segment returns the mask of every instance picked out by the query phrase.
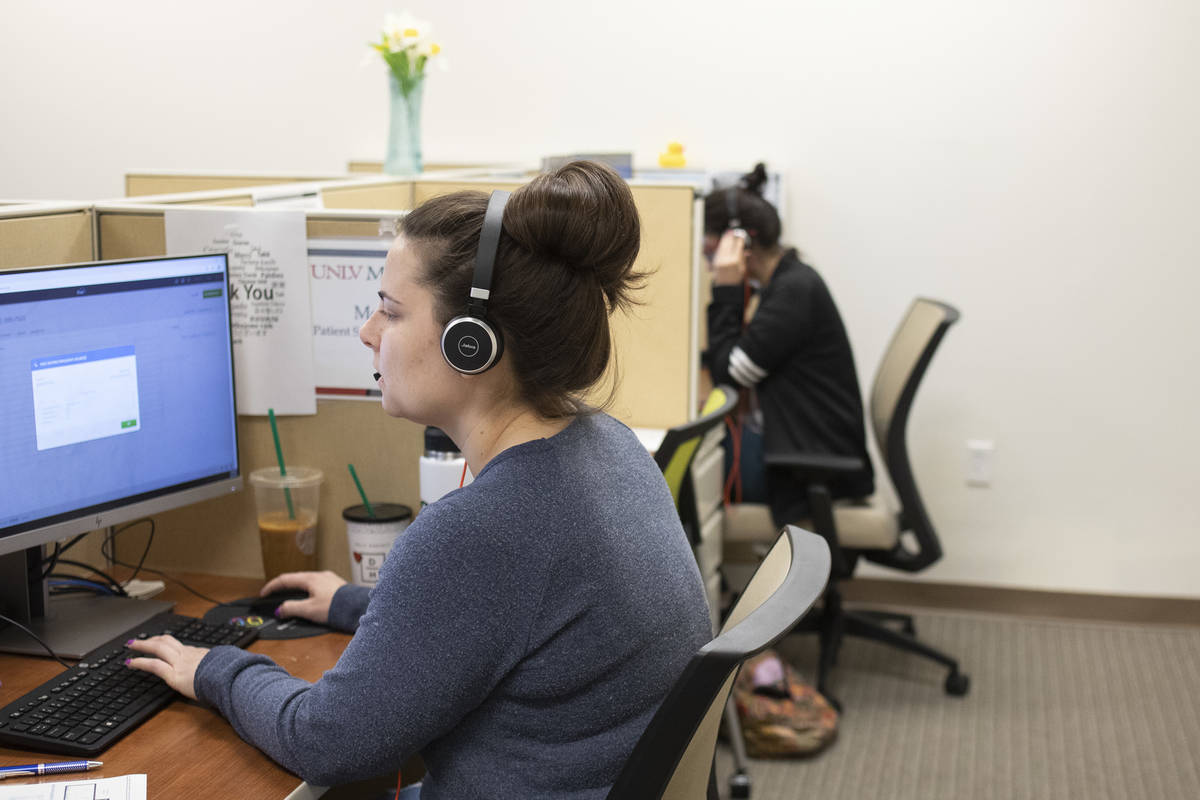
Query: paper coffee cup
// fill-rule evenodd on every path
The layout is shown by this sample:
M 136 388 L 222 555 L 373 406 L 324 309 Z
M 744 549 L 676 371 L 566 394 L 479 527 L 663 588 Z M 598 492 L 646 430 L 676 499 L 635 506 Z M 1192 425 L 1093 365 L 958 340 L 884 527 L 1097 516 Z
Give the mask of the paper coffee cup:
M 387 503 L 373 503 L 374 518 L 369 515 L 364 504 L 346 507 L 341 514 L 346 522 L 351 567 L 352 581 L 358 585 L 374 587 L 378 581 L 379 572 L 392 546 L 398 537 L 409 525 L 413 517 L 411 508 L 403 504 Z

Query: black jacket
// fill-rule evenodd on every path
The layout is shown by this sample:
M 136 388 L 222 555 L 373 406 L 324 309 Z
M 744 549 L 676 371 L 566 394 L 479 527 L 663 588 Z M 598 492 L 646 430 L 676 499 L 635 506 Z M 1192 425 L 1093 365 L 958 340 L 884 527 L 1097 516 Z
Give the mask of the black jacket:
M 862 399 L 849 340 L 834 301 L 819 274 L 789 249 L 761 293 L 758 310 L 743 331 L 744 294 L 741 286 L 713 286 L 713 299 L 708 308 L 708 365 L 714 382 L 755 389 L 763 415 L 764 450 L 768 453 L 816 453 L 859 457 L 867 465 L 865 471 L 830 485 L 833 497 L 864 497 L 874 491 L 873 471 L 866 451 Z M 787 470 L 767 469 L 767 486 L 774 523 L 781 525 L 807 517 L 807 489 Z

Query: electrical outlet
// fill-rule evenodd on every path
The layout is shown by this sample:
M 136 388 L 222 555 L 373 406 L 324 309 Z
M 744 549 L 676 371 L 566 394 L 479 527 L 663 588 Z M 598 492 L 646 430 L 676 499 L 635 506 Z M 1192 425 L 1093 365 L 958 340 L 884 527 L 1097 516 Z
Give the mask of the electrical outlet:
M 990 487 L 993 476 L 994 441 L 989 440 L 967 440 L 967 449 L 966 482 L 968 486 L 979 487 Z

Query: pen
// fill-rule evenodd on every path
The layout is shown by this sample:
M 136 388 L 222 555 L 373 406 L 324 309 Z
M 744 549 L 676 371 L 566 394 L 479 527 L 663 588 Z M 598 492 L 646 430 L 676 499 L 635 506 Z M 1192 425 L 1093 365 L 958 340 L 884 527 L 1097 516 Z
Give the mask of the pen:
M 103 762 L 82 760 L 84 761 L 75 761 L 33 764 L 0 767 L 0 779 L 15 777 L 27 777 L 95 769 L 102 766 Z

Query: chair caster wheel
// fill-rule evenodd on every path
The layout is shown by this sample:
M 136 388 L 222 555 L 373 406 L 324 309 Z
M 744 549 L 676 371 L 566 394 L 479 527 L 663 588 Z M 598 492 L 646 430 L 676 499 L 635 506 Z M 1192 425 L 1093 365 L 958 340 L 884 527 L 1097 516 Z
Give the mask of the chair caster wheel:
M 751 784 L 749 776 L 745 773 L 740 771 L 733 774 L 729 780 L 731 798 L 750 798 L 751 794 Z
M 970 685 L 970 680 L 968 675 L 959 672 L 955 670 L 948 675 L 944 684 L 945 692 L 950 695 L 957 696 L 963 696 L 968 693 Z

